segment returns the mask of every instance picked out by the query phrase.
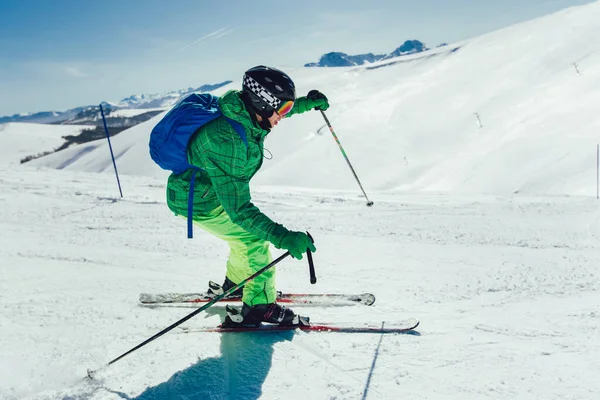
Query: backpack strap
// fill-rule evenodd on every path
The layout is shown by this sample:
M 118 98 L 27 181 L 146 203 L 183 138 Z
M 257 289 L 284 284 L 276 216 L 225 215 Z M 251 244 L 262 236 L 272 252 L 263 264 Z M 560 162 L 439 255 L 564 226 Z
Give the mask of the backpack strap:
M 188 237 L 189 239 L 193 238 L 193 214 L 194 194 L 195 178 L 198 171 L 204 169 L 194 167 L 192 172 L 192 176 L 190 182 L 189 192 L 188 197 L 188 210 L 187 223 Z M 238 134 L 246 147 L 247 148 L 248 146 L 246 133 L 241 123 L 226 117 L 224 117 L 230 124 Z
M 241 123 L 232 119 L 228 118 L 224 116 L 224 117 L 230 124 L 238 134 L 245 145 L 247 149 L 248 146 L 246 133 Z
M 197 168 L 193 168 L 188 197 L 188 213 L 187 220 L 188 237 L 189 239 L 193 238 L 193 214 L 194 192 L 194 187 L 196 174 L 199 169 Z

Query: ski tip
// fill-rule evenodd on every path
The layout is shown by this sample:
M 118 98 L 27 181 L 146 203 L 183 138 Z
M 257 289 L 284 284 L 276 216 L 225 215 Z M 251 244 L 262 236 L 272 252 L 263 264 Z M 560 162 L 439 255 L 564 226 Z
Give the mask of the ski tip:
M 139 302 L 143 304 L 148 303 L 156 302 L 156 296 L 150 293 L 140 293 L 139 298 Z
M 419 326 L 420 322 L 420 321 L 414 318 L 411 318 L 406 321 L 407 325 L 408 325 L 410 326 L 409 330 L 413 330 L 417 328 Z
M 365 305 L 370 306 L 374 304 L 376 300 L 376 299 L 374 295 L 370 293 L 366 293 L 362 295 L 362 303 Z

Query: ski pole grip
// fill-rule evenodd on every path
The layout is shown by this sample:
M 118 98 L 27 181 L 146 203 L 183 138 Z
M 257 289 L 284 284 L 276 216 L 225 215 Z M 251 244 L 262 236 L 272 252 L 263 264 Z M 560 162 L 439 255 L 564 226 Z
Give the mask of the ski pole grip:
M 316 284 L 317 280 L 314 265 L 312 254 L 312 251 L 309 249 L 307 249 L 307 257 L 309 266 L 310 280 L 311 284 Z M 307 234 L 314 244 L 314 240 L 308 231 Z

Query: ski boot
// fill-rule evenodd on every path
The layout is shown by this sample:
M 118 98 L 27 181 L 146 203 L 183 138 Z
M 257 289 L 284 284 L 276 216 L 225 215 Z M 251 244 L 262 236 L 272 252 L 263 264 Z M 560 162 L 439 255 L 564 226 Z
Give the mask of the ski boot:
M 296 314 L 289 308 L 275 302 L 268 304 L 261 304 L 253 306 L 249 306 L 244 303 L 241 309 L 228 305 L 226 307 L 227 315 L 222 326 L 227 327 L 239 326 L 248 327 L 259 327 L 262 322 L 284 326 L 306 326 L 310 325 L 308 317 L 304 317 Z
M 207 292 L 207 296 L 211 297 L 215 297 L 221 295 L 231 288 L 237 285 L 226 277 L 222 286 L 217 283 L 209 280 L 209 288 Z M 243 286 L 230 294 L 227 298 L 238 298 L 242 297 L 243 291 Z

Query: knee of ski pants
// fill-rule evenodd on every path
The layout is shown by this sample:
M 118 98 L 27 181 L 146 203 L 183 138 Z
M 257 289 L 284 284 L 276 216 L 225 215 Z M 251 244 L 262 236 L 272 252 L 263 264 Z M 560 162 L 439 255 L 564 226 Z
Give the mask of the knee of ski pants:
M 214 236 L 229 242 L 240 242 L 248 246 L 261 246 L 265 243 L 270 243 L 259 238 L 232 221 L 229 216 L 225 211 L 222 206 L 220 206 L 206 213 L 196 214 L 193 217 L 193 223 Z
M 212 235 L 228 242 L 231 252 L 229 257 L 228 268 L 240 269 L 239 273 L 234 274 L 239 276 L 249 272 L 254 272 L 263 267 L 272 261 L 272 257 L 270 251 L 270 243 L 248 232 L 240 226 L 233 223 L 221 205 L 215 209 L 207 213 L 194 216 L 194 224 L 198 226 Z M 233 276 L 228 277 L 237 283 Z

